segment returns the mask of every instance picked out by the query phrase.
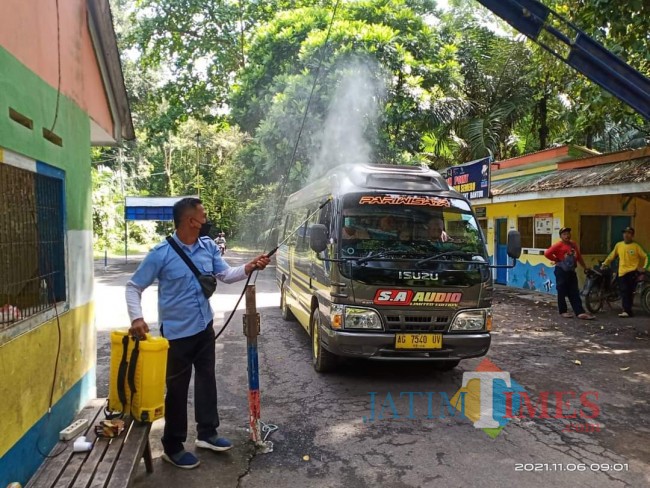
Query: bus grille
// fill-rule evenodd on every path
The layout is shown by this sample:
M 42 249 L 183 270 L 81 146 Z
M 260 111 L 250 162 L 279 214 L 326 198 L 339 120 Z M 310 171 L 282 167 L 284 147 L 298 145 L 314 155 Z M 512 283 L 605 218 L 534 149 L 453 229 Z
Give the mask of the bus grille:
M 443 332 L 447 330 L 451 317 L 449 314 L 442 313 L 433 315 L 422 315 L 412 316 L 404 314 L 386 314 L 384 318 L 386 326 L 386 330 L 392 332 Z

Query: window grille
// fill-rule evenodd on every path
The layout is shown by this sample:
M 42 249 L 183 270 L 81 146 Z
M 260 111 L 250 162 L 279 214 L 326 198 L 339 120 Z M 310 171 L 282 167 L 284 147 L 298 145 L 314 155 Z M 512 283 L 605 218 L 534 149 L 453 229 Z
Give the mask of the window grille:
M 537 234 L 534 222 L 534 217 L 518 217 L 518 230 L 521 236 L 522 248 L 530 248 L 545 249 L 551 246 L 552 242 L 552 235 L 548 234 Z
M 62 179 L 36 173 L 1 163 L 0 168 L 0 329 L 6 328 L 18 321 L 52 308 L 54 303 L 66 300 L 64 226 L 64 195 Z

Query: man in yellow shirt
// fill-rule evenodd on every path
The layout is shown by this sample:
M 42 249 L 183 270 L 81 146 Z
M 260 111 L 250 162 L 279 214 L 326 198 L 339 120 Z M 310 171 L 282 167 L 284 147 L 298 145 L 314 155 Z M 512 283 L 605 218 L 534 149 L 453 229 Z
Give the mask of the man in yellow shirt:
M 636 286 L 636 280 L 639 272 L 644 272 L 648 264 L 648 256 L 640 245 L 633 240 L 635 232 L 634 228 L 630 227 L 626 227 L 623 231 L 623 241 L 618 242 L 611 253 L 607 257 L 603 263 L 603 266 L 608 266 L 617 256 L 619 259 L 618 276 L 623 312 L 619 314 L 619 317 L 625 318 L 633 316 L 632 311 L 633 296 Z

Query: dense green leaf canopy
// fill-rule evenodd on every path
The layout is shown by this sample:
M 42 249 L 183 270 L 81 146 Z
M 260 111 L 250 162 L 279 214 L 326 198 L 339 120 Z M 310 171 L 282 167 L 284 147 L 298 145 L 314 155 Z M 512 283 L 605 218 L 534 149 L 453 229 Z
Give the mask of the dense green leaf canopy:
M 330 166 L 343 162 L 368 161 L 407 164 L 425 163 L 437 169 L 491 154 L 498 160 L 569 142 L 608 152 L 649 143 L 649 124 L 633 111 L 504 24 L 474 0 L 451 0 L 443 11 L 431 0 L 113 0 L 113 9 L 139 141 L 124 148 L 122 160 L 115 149 L 98 152 L 95 181 L 101 208 L 124 193 L 160 195 L 200 194 L 221 229 L 252 237 L 261 233 L 275 209 L 281 188 L 291 191 Z M 650 68 L 650 3 L 637 0 L 543 0 L 549 6 L 648 76 Z M 95 227 L 115 216 L 99 208 Z M 103 227 L 96 234 L 110 241 Z

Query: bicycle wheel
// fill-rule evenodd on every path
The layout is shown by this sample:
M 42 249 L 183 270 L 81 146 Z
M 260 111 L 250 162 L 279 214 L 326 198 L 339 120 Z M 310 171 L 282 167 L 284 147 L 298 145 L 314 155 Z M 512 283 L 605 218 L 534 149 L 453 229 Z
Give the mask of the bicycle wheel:
M 645 286 L 641 291 L 640 297 L 641 301 L 641 305 L 645 313 L 650 314 L 650 286 Z

